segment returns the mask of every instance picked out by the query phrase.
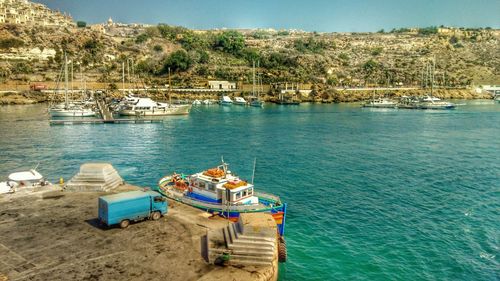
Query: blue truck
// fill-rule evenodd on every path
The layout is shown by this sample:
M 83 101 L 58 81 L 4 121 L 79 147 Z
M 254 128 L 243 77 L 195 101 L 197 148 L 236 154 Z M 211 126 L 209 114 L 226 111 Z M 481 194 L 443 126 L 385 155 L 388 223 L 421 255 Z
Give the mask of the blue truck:
M 167 203 L 166 198 L 156 191 L 151 191 L 146 190 L 142 191 L 133 191 L 104 196 L 99 197 L 98 204 L 98 218 L 100 222 L 108 226 L 119 224 L 122 229 L 128 227 L 131 221 L 136 221 L 148 218 L 153 220 L 157 220 L 161 218 L 161 216 L 167 213 Z

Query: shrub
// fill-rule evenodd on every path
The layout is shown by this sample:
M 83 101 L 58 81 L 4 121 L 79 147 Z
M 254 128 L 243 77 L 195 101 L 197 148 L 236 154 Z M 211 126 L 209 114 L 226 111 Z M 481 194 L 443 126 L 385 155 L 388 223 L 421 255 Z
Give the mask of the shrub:
M 140 34 L 140 35 L 136 37 L 135 42 L 135 43 L 140 44 L 144 43 L 145 42 L 149 39 L 149 35 L 147 33 L 144 33 Z
M 77 27 L 80 28 L 85 28 L 87 25 L 88 24 L 84 21 L 77 21 Z
M 155 45 L 153 48 L 154 51 L 157 52 L 161 52 L 163 51 L 163 47 L 160 45 Z
M 382 53 L 383 48 L 381 47 L 377 47 L 373 49 L 372 48 L 371 55 L 373 56 L 377 56 Z
M 17 48 L 24 46 L 24 41 L 21 40 L 16 38 L 8 38 L 4 39 L 1 39 L 0 42 L 0 49 L 4 49 Z
M 420 28 L 418 31 L 419 34 L 424 35 L 428 35 L 437 34 L 438 30 L 439 29 L 435 26 L 431 26 L 431 27 Z

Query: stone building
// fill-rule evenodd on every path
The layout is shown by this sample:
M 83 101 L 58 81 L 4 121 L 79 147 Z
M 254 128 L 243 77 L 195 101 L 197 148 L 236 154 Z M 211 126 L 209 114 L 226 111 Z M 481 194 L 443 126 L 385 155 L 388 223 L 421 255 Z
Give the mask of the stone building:
M 65 26 L 67 27 L 75 25 L 71 17 L 71 16 L 55 11 L 51 10 L 43 4 L 35 3 L 25 0 L 0 0 L 0 23 L 15 24 L 50 26 Z

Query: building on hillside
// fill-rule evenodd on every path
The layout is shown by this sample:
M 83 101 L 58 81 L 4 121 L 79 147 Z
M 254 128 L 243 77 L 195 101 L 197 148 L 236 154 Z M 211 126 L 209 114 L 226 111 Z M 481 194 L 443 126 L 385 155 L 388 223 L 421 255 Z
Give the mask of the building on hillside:
M 232 82 L 224 81 L 208 81 L 208 85 L 209 89 L 213 89 L 228 90 L 236 89 L 236 83 Z
M 74 26 L 75 24 L 70 16 L 59 12 L 51 10 L 43 4 L 35 3 L 25 0 L 0 0 L 0 23 L 17 24 L 31 25 L 52 26 L 50 25 L 67 27 Z

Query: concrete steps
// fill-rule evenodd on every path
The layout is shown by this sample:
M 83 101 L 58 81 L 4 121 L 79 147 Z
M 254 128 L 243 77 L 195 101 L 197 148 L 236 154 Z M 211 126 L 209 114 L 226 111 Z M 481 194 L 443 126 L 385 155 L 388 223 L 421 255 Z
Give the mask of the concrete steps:
M 276 236 L 276 232 L 271 231 L 272 235 L 271 236 L 259 236 L 252 233 L 246 234 L 242 232 L 238 224 L 232 223 L 221 229 L 212 231 L 207 234 L 208 260 L 211 264 L 219 257 L 224 254 L 230 254 L 229 264 L 235 265 L 270 266 L 276 257 L 276 247 L 277 243 Z
M 120 185 L 123 184 L 123 180 L 118 173 L 111 164 L 105 163 L 86 163 L 81 166 L 79 173 L 74 176 L 66 185 L 66 190 L 75 191 L 109 191 L 114 189 Z

